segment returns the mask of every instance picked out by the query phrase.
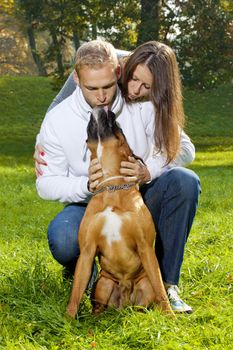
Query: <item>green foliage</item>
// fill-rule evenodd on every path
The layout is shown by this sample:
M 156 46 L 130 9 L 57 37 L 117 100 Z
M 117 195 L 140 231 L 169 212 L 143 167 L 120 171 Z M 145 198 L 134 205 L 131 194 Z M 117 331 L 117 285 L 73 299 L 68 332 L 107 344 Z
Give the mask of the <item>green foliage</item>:
M 137 42 L 137 25 L 139 22 L 140 12 L 140 8 L 139 1 L 134 0 L 132 1 L 128 1 L 120 0 L 116 1 L 112 0 L 106 0 L 104 1 L 99 1 L 100 5 L 98 9 L 96 18 L 95 23 L 97 29 L 96 34 L 103 37 L 112 43 L 116 48 L 129 50 L 135 47 Z
M 6 12 L 12 11 L 13 2 L 15 5 L 15 11 L 21 19 L 27 31 L 32 52 L 35 61 L 40 75 L 46 75 L 48 70 L 54 77 L 56 81 L 63 81 L 73 63 L 74 52 L 82 42 L 102 37 L 111 42 L 116 48 L 130 50 L 134 49 L 138 44 L 150 40 L 159 40 L 169 44 L 175 49 L 178 58 L 183 79 L 185 85 L 201 89 L 206 89 L 228 81 L 232 75 L 232 15 L 233 15 L 231 2 L 226 0 L 218 0 L 204 1 L 199 0 L 187 1 L 179 1 L 175 0 L 165 1 L 134 0 L 130 1 L 118 0 L 85 0 L 81 1 L 71 0 L 43 0 L 39 1 L 33 0 L 4 0 L 4 7 Z M 43 33 L 47 33 L 48 41 L 44 44 L 43 49 L 38 48 L 37 39 Z
M 12 15 L 14 7 L 14 0 L 2 0 L 0 4 L 0 13 L 5 13 L 11 15 Z
M 225 10 L 226 11 L 231 13 L 232 16 L 233 14 L 233 4 L 231 0 L 220 0 L 220 4 L 221 8 Z
M 15 14 L 22 19 L 26 27 L 32 27 L 30 36 L 34 35 L 34 41 L 36 41 L 36 33 L 49 32 L 49 39 L 43 52 L 39 52 L 36 47 L 36 42 L 31 48 L 32 52 L 38 51 L 36 57 L 33 56 L 37 65 L 45 65 L 48 70 L 52 70 L 52 74 L 59 80 L 63 80 L 66 74 L 65 65 L 73 63 L 71 58 L 67 63 L 65 52 L 72 44 L 76 50 L 81 42 L 91 40 L 101 36 L 110 41 L 118 48 L 127 49 L 133 48 L 136 44 L 137 37 L 136 30 L 136 25 L 138 21 L 140 11 L 139 2 L 135 0 L 128 2 L 121 0 L 115 1 L 85 0 L 80 2 L 75 0 L 45 0 L 41 1 L 29 0 L 15 0 Z M 38 62 L 38 56 L 43 57 L 42 62 Z M 56 66 L 54 69 L 54 62 L 56 62 Z M 32 40 L 29 40 L 31 46 Z
M 187 85 L 202 89 L 210 88 L 230 79 L 230 72 L 232 72 L 233 65 L 230 47 L 232 46 L 232 39 L 230 35 L 230 15 L 220 7 L 218 0 L 208 1 L 205 2 L 198 0 L 190 2 L 180 2 L 181 11 L 177 22 L 180 32 L 175 38 L 174 45 L 177 51 L 180 63 L 180 67 L 184 82 Z
M 74 350 L 95 349 L 110 350 L 149 349 L 174 350 L 185 349 L 189 350 L 212 349 L 219 350 L 232 348 L 233 321 L 232 317 L 233 279 L 232 202 L 233 192 L 232 177 L 233 163 L 231 105 L 230 85 L 202 94 L 188 90 L 185 91 L 186 111 L 190 136 L 201 148 L 192 167 L 201 178 L 202 188 L 198 213 L 187 245 L 181 277 L 182 296 L 195 310 L 194 314 L 187 316 L 178 316 L 176 321 L 171 321 L 156 310 L 150 310 L 140 313 L 130 307 L 120 311 L 110 310 L 97 317 L 92 317 L 89 299 L 87 295 L 83 300 L 78 321 L 70 321 L 64 317 L 64 312 L 70 292 L 71 282 L 63 280 L 61 268 L 51 256 L 47 243 L 46 231 L 49 222 L 61 208 L 61 204 L 41 200 L 36 193 L 32 156 L 35 138 L 44 114 L 54 95 L 48 78 L 20 78 L 0 77 L 1 120 L 0 139 L 0 179 L 1 183 L 0 204 L 1 211 L 0 226 L 0 350 Z M 210 148 L 209 140 L 214 141 L 214 149 Z M 215 143 L 218 138 L 219 144 Z
M 38 26 L 39 22 L 39 20 L 42 16 L 43 10 L 43 5 L 44 1 L 28 0 L 15 0 L 15 10 L 18 14 L 23 16 L 28 24 L 33 23 L 34 26 Z

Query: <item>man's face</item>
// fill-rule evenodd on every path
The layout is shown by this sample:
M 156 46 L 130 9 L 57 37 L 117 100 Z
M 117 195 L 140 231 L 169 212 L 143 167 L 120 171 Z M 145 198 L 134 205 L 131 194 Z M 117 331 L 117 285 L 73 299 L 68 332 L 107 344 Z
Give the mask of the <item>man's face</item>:
M 101 67 L 96 68 L 92 67 L 84 66 L 79 71 L 78 83 L 88 104 L 93 108 L 97 106 L 107 106 L 111 107 L 113 101 L 116 93 L 117 85 L 117 81 L 119 77 L 121 71 L 116 70 L 111 63 L 107 62 Z

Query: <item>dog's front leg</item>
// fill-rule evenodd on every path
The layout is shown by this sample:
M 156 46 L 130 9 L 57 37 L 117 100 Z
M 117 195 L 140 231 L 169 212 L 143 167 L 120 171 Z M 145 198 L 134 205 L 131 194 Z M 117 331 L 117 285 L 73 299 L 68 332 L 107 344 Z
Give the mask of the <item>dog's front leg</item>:
M 66 313 L 71 317 L 75 319 L 79 308 L 80 302 L 84 293 L 86 289 L 91 276 L 93 263 L 95 257 L 96 249 L 93 245 L 82 249 L 80 256 L 79 256 L 75 271 L 73 285 L 71 294 L 69 302 L 67 306 Z
M 157 258 L 154 251 L 154 248 L 150 246 L 146 240 L 142 239 L 138 245 L 138 250 L 142 263 L 144 269 L 150 282 L 155 294 L 156 301 L 161 309 L 166 313 L 170 315 L 175 318 L 174 312 L 172 310 L 164 286 Z

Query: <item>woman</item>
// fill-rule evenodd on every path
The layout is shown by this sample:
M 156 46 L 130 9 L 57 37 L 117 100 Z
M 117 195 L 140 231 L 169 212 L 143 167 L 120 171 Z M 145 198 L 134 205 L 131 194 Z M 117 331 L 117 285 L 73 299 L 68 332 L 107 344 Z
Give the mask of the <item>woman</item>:
M 123 72 L 122 88 L 125 99 L 132 102 L 140 98 L 148 97 L 154 105 L 156 113 L 156 126 L 155 143 L 158 151 L 164 150 L 167 156 L 167 164 L 174 160 L 179 150 L 180 140 L 180 131 L 183 127 L 184 121 L 184 114 L 182 102 L 181 84 L 178 66 L 175 55 L 172 49 L 166 45 L 155 41 L 151 41 L 141 45 L 136 49 L 126 62 Z
M 192 312 L 191 308 L 179 298 L 177 285 L 179 280 L 181 266 L 183 261 L 184 247 L 189 234 L 196 211 L 200 189 L 198 177 L 191 171 L 181 167 L 193 158 L 194 150 L 192 143 L 182 130 L 184 122 L 184 118 L 179 70 L 174 52 L 166 45 L 155 41 L 151 41 L 140 46 L 125 60 L 121 85 L 123 95 L 128 103 L 133 103 L 139 99 L 150 99 L 155 109 L 155 143 L 156 153 L 162 155 L 165 160 L 163 170 L 155 179 L 145 184 L 141 188 L 143 198 L 151 213 L 157 227 L 156 252 L 160 265 L 162 275 L 173 310 L 179 312 Z M 135 176 L 139 182 L 141 174 L 147 174 L 146 167 L 132 159 L 122 165 L 121 173 L 126 176 Z M 93 191 L 101 174 L 99 163 L 95 161 L 90 168 L 89 174 L 91 192 Z M 75 89 L 71 76 L 49 109 L 53 108 L 55 104 L 65 97 Z M 37 155 L 36 157 L 37 162 L 43 162 Z

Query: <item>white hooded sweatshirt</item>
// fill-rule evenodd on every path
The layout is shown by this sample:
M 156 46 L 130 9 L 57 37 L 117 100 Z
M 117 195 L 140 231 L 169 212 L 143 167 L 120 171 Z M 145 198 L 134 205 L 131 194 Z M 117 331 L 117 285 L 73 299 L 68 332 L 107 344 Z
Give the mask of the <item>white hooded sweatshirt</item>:
M 41 127 L 40 133 L 38 139 L 44 150 L 45 154 L 44 159 L 47 163 L 47 166 L 42 166 L 43 175 L 38 177 L 36 183 L 38 192 L 41 198 L 49 200 L 57 200 L 61 202 L 87 202 L 91 194 L 87 189 L 88 175 L 88 169 L 90 161 L 90 153 L 86 146 L 87 132 L 87 127 L 92 109 L 85 99 L 80 88 L 78 86 L 72 95 L 67 98 L 47 113 Z M 124 133 L 130 147 L 135 155 L 141 157 L 147 166 L 152 180 L 161 175 L 167 169 L 176 166 L 185 166 L 193 160 L 195 155 L 195 149 L 188 136 L 182 130 L 181 137 L 181 148 L 180 153 L 176 160 L 165 167 L 166 157 L 161 154 L 156 152 L 154 145 L 154 108 L 151 102 L 147 102 L 126 104 L 118 88 L 117 94 L 111 109 L 116 114 L 118 122 Z

